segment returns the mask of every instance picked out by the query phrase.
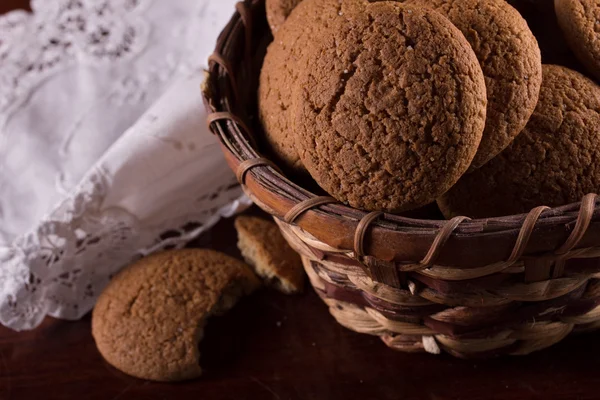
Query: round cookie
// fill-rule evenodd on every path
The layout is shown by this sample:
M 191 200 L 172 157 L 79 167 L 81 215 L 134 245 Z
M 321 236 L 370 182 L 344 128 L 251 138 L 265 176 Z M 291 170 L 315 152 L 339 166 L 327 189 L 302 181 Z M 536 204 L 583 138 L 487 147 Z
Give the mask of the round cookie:
M 543 80 L 538 106 L 524 130 L 506 150 L 480 169 L 464 177 L 448 192 L 438 202 L 445 216 L 449 218 L 458 215 L 464 215 L 475 218 L 502 216 L 525 213 L 538 206 L 559 206 L 579 201 L 588 193 L 597 192 L 600 188 L 600 87 L 592 81 L 579 73 L 560 66 L 543 65 Z
M 479 168 L 507 147 L 522 130 L 536 107 L 542 78 L 542 66 L 541 55 L 537 40 L 518 11 L 503 0 L 408 0 L 407 3 L 430 7 L 441 13 L 459 28 L 471 45 L 480 63 L 485 77 L 488 100 L 487 118 L 483 137 L 477 154 L 472 164 L 472 169 Z
M 301 159 L 311 175 L 322 188 L 339 200 L 359 209 L 401 212 L 427 204 L 448 190 L 469 167 L 480 143 L 484 126 L 487 103 L 484 78 L 476 56 L 459 30 L 440 14 L 430 9 L 389 2 L 371 3 L 330 28 L 310 50 L 308 64 L 294 94 L 295 137 Z
M 292 90 L 297 84 L 299 77 L 299 72 L 307 68 L 307 59 L 306 54 L 316 37 L 336 20 L 342 17 L 359 4 L 363 4 L 363 0 L 304 0 L 296 8 L 276 34 L 266 53 L 260 75 L 258 99 L 259 103 L 259 116 L 264 132 L 266 152 L 279 166 L 296 173 L 307 174 L 298 155 L 293 135 L 291 110 L 292 106 Z
M 142 259 L 116 276 L 101 295 L 94 309 L 92 319 L 92 333 L 99 351 L 108 363 L 127 374 L 144 379 L 159 381 L 177 381 L 198 377 L 201 373 L 198 344 L 202 336 L 204 323 L 209 316 L 225 312 L 232 307 L 241 295 L 249 293 L 259 286 L 258 280 L 244 263 L 220 253 L 208 250 L 195 250 L 187 249 L 160 253 Z
M 554 2 L 550 0 L 507 0 L 526 20 L 530 28 L 537 40 L 542 54 L 542 62 L 546 64 L 553 64 L 562 65 L 580 72 L 584 70 L 569 47 L 559 26 L 555 11 Z
M 266 13 L 268 22 L 272 32 L 276 33 L 286 20 L 292 11 L 302 0 L 266 0 Z
M 555 8 L 558 21 L 561 28 L 569 45 L 577 57 L 590 73 L 600 80 L 600 2 L 597 0 L 555 0 Z

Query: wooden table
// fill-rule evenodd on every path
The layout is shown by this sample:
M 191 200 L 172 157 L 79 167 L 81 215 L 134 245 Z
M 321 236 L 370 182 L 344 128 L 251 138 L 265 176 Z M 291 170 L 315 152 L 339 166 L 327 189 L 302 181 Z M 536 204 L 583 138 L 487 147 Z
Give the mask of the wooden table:
M 0 327 L 0 399 L 210 399 L 308 399 L 312 400 L 327 399 L 364 400 L 409 399 L 503 399 L 600 399 L 600 347 L 597 334 L 574 337 L 551 349 L 527 357 L 477 361 L 462 361 L 447 356 L 411 355 L 391 351 L 376 338 L 351 332 L 338 325 L 312 290 L 302 296 L 285 296 L 269 290 L 264 290 L 244 300 L 227 315 L 210 321 L 201 348 L 205 375 L 200 379 L 182 384 L 157 384 L 128 377 L 106 364 L 97 351 L 90 333 L 90 317 L 76 323 L 48 319 L 36 331 L 19 333 Z M 224 221 L 197 241 L 196 246 L 214 248 L 239 256 L 235 247 L 235 235 L 231 221 Z M 27 5 L 26 0 L 1 0 L 0 13 Z
M 478 361 L 458 360 L 447 356 L 413 355 L 391 351 L 377 338 L 351 332 L 335 323 L 324 305 L 312 290 L 304 294 L 299 296 L 285 296 L 269 290 L 264 290 L 243 300 L 227 315 L 210 321 L 201 347 L 204 376 L 196 381 L 179 384 L 156 384 L 128 377 L 108 365 L 97 352 L 90 331 L 90 317 L 78 322 L 67 322 L 48 319 L 37 331 L 17 333 L 0 327 L 0 399 L 183 399 L 236 399 L 310 400 L 343 399 L 347 400 L 424 399 L 434 400 L 461 399 L 509 400 L 514 399 L 600 399 L 600 348 L 597 335 L 593 334 L 571 338 L 552 349 L 526 357 Z M 199 247 L 210 247 L 236 255 L 235 232 L 230 221 L 224 221 L 196 242 Z

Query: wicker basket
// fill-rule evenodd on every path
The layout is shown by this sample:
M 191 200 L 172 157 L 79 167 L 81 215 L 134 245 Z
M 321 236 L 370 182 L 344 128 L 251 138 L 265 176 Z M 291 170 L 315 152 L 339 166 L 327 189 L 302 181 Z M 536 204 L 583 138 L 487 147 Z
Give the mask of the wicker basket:
M 378 336 L 390 347 L 401 351 L 439 353 L 443 350 L 457 357 L 486 357 L 503 354 L 522 355 L 551 346 L 571 333 L 589 331 L 600 327 L 600 207 L 593 193 L 579 203 L 553 209 L 541 206 L 526 214 L 479 220 L 461 217 L 448 221 L 417 220 L 384 213 L 368 213 L 336 203 L 332 198 L 317 196 L 288 180 L 275 165 L 259 154 L 254 137 L 260 129 L 257 119 L 256 94 L 260 65 L 271 36 L 266 21 L 263 0 L 239 2 L 235 15 L 219 37 L 215 52 L 210 58 L 209 76 L 203 91 L 210 129 L 220 137 L 224 154 L 246 192 L 258 206 L 273 216 L 292 247 L 300 253 L 313 286 L 340 324 L 355 331 Z

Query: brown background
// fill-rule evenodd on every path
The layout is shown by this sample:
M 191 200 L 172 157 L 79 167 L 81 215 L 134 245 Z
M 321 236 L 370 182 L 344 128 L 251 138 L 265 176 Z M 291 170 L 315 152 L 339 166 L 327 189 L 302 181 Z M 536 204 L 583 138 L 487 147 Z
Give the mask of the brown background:
M 447 356 L 413 355 L 390 351 L 376 338 L 351 332 L 336 324 L 313 291 L 309 289 L 305 295 L 287 297 L 265 289 L 242 302 L 227 316 L 211 320 L 202 346 L 204 377 L 192 382 L 177 384 L 156 384 L 127 377 L 106 364 L 96 350 L 90 332 L 90 318 L 75 323 L 47 319 L 42 327 L 32 332 L 16 333 L 0 327 L 0 399 L 187 399 L 376 399 L 431 399 L 600 399 L 600 348 L 597 334 L 574 337 L 549 350 L 525 357 L 478 361 L 457 360 Z M 197 246 L 215 248 L 236 255 L 235 235 L 230 221 L 226 221 L 196 242 Z M 521 11 L 535 18 L 529 22 L 534 30 L 553 31 L 554 25 L 534 20 L 544 14 L 533 5 L 552 0 L 522 0 Z M 541 40 L 546 62 L 557 62 L 565 53 L 558 42 Z M 28 6 L 26 0 L 0 0 L 0 12 Z

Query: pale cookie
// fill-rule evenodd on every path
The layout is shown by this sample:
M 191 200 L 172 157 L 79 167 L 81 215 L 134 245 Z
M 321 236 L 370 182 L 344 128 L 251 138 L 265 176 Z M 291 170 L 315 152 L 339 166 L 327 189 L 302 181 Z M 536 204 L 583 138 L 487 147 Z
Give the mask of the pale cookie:
M 484 78 L 475 54 L 461 32 L 440 14 L 430 9 L 388 2 L 367 4 L 362 11 L 348 15 L 317 38 L 308 55 L 308 62 L 294 96 L 295 138 L 303 164 L 321 187 L 338 200 L 359 209 L 395 212 L 400 212 L 426 205 L 449 189 L 469 167 L 479 146 L 484 128 L 487 103 Z
M 139 378 L 158 381 L 177 381 L 198 377 L 201 373 L 198 344 L 203 335 L 203 328 L 209 316 L 222 314 L 233 307 L 239 297 L 251 292 L 259 286 L 259 282 L 249 267 L 240 261 L 214 251 L 190 249 L 164 252 L 144 258 L 118 274 L 99 297 L 92 316 L 92 333 L 99 351 L 108 363 L 128 374 Z
M 254 267 L 256 273 L 274 287 L 284 293 L 289 294 L 301 292 L 304 285 L 304 272 L 300 256 L 291 248 L 282 235 L 278 227 L 274 222 L 255 217 L 241 216 L 235 220 L 235 225 L 238 235 L 238 247 L 247 263 Z
M 275 34 L 284 23 L 292 11 L 302 0 L 266 0 L 266 10 L 267 20 L 271 29 L 271 31 Z
M 558 21 L 568 43 L 575 54 L 580 61 L 595 78 L 600 80 L 600 1 L 596 0 L 555 0 L 555 8 Z
M 478 152 L 472 164 L 472 169 L 479 168 L 507 147 L 522 130 L 533 112 L 537 103 L 542 77 L 541 53 L 536 39 L 519 12 L 503 0 L 409 0 L 405 3 L 430 7 L 441 13 L 459 28 L 471 45 L 480 63 L 485 77 L 488 102 L 486 125 Z
M 524 130 L 506 150 L 480 169 L 464 177 L 445 195 L 438 202 L 441 209 L 448 218 L 458 215 L 481 218 L 525 213 L 538 206 L 544 205 L 552 207 L 564 205 L 580 201 L 586 194 L 600 191 L 600 87 L 583 75 L 563 67 L 543 65 L 543 81 L 538 106 Z

